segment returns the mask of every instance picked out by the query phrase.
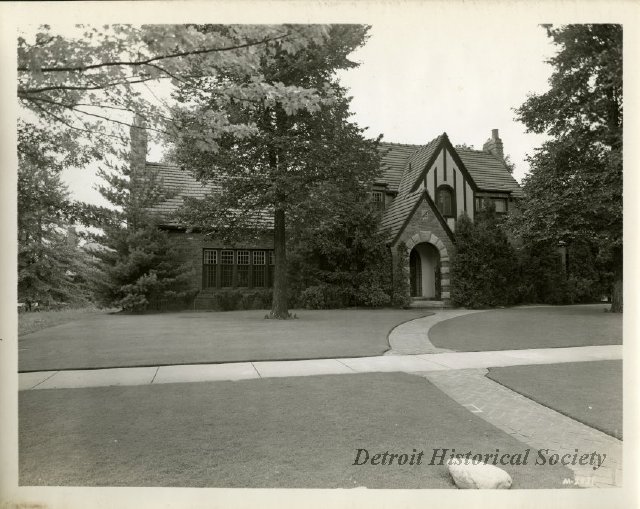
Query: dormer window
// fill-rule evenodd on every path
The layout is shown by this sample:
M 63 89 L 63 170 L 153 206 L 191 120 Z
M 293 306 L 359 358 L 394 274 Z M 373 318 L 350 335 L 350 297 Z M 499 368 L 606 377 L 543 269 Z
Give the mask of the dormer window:
M 373 202 L 375 208 L 379 210 L 384 210 L 385 206 L 385 197 L 383 192 L 381 191 L 373 191 L 372 194 L 372 204 Z
M 455 203 L 454 199 L 453 190 L 450 186 L 446 185 L 438 187 L 436 194 L 436 205 L 441 214 L 445 217 L 455 217 Z

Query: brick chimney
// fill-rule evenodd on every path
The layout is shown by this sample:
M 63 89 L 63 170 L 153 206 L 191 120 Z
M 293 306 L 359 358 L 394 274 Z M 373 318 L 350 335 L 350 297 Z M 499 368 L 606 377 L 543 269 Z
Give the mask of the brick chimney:
M 132 126 L 130 128 L 130 167 L 132 180 L 135 180 L 136 175 L 142 175 L 145 169 L 147 152 L 147 146 L 148 142 L 147 137 L 146 125 L 142 117 L 136 114 L 134 118 Z
M 483 151 L 489 152 L 500 160 L 504 160 L 503 142 L 500 138 L 498 129 L 492 129 L 491 138 L 484 143 L 483 147 Z

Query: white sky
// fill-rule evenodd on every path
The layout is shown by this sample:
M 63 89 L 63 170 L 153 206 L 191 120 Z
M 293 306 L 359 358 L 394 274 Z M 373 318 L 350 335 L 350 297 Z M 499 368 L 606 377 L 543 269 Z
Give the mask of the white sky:
M 367 134 L 373 138 L 382 133 L 385 141 L 423 144 L 446 131 L 453 144 L 465 143 L 479 150 L 490 135 L 491 129 L 498 128 L 504 144 L 504 149 L 516 166 L 515 177 L 520 181 L 529 168 L 524 157 L 543 142 L 543 137 L 525 133 L 524 126 L 514 120 L 513 108 L 522 104 L 529 92 L 544 92 L 548 87 L 547 81 L 552 68 L 544 62 L 555 52 L 544 30 L 535 23 L 505 24 L 498 19 L 493 22 L 465 23 L 463 34 L 453 23 L 439 23 L 428 29 L 424 28 L 424 20 L 397 17 L 387 22 L 373 24 L 367 44 L 351 56 L 361 63 L 360 67 L 341 73 L 340 78 L 350 91 L 355 122 L 368 129 Z M 93 188 L 95 177 L 91 169 L 68 170 L 65 178 L 74 197 L 90 202 L 105 203 Z M 156 161 L 161 157 L 162 149 L 152 145 L 149 160 Z

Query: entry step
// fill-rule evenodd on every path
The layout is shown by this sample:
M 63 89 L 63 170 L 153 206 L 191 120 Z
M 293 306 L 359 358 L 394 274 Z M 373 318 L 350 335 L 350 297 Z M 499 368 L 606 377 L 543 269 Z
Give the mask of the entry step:
M 417 298 L 413 298 L 409 306 L 411 308 L 433 308 L 440 309 L 448 307 L 445 301 L 441 300 L 425 299 Z

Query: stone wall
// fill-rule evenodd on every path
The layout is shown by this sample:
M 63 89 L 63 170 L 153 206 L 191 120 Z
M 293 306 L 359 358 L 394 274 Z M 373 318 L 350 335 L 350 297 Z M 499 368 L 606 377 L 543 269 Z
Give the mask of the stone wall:
M 455 248 L 454 245 L 426 201 L 422 200 L 420 204 L 407 224 L 394 245 L 392 251 L 396 258 L 395 247 L 398 243 L 403 242 L 407 245 L 407 254 L 409 254 L 414 246 L 422 242 L 427 242 L 433 244 L 438 250 L 440 254 L 441 274 L 441 298 L 446 301 L 450 299 L 450 257 L 453 253 Z

